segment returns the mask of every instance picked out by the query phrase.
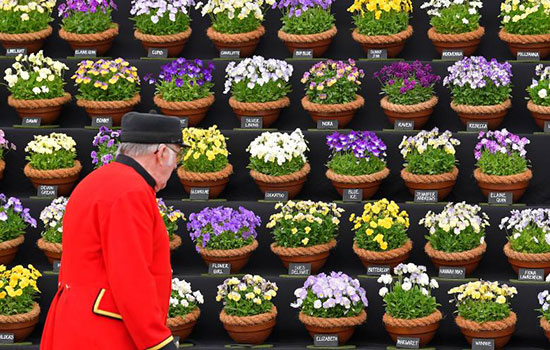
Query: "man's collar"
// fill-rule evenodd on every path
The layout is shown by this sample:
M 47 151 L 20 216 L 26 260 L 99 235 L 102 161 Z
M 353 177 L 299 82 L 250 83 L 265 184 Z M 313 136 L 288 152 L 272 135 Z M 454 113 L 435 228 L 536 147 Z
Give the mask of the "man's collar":
M 147 183 L 154 189 L 156 185 L 156 181 L 154 179 L 137 161 L 130 157 L 122 154 L 120 154 L 116 157 L 115 161 L 119 163 L 124 164 L 133 168 L 138 174 L 142 176 Z

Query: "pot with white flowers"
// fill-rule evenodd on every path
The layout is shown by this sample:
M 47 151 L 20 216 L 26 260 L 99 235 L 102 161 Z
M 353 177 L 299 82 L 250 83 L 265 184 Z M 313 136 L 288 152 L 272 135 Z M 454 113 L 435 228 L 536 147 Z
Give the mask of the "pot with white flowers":
M 177 221 L 181 219 L 181 220 L 185 220 L 185 216 L 181 211 L 176 209 L 172 206 L 167 205 L 162 198 L 157 198 L 157 204 L 168 233 L 169 239 L 169 247 L 172 252 L 176 250 L 182 243 L 181 237 L 176 234 L 178 227 Z
M 550 340 L 550 292 L 547 290 L 538 293 L 538 300 L 541 307 L 537 310 L 541 313 L 540 320 L 540 325 L 544 332 L 547 338 Z
M 40 212 L 40 219 L 43 223 L 44 228 L 41 234 L 41 238 L 38 238 L 37 245 L 44 253 L 50 263 L 61 260 L 62 252 L 62 238 L 63 228 L 62 223 L 68 199 L 64 197 L 60 197 L 55 199 Z
M 439 287 L 438 282 L 434 279 L 430 279 L 426 272 L 426 266 L 410 264 L 400 264 L 394 268 L 395 280 L 390 273 L 378 277 L 378 283 L 385 284 L 379 291 L 379 295 L 383 298 L 385 309 L 383 320 L 384 326 L 394 342 L 397 342 L 398 337 L 407 337 L 418 338 L 420 348 L 424 347 L 432 340 L 436 333 L 443 315 L 437 308 L 439 305 L 431 292 Z
M 52 124 L 60 115 L 63 105 L 71 101 L 71 95 L 64 91 L 64 83 L 63 76 L 68 67 L 63 63 L 44 56 L 42 50 L 37 53 L 28 55 L 18 55 L 10 68 L 6 69 L 4 79 L 11 94 L 8 97 L 8 104 L 16 110 L 19 118 L 30 117 L 39 117 L 41 120 L 41 124 Z
M 17 254 L 19 247 L 24 241 L 24 235 L 27 228 L 29 226 L 36 228 L 36 221 L 30 214 L 30 210 L 23 207 L 21 202 L 18 198 L 14 197 L 7 198 L 3 193 L 0 193 L 0 264 L 7 265 L 11 263 Z
M 493 339 L 495 349 L 500 349 L 506 346 L 514 333 L 517 320 L 517 316 L 511 309 L 511 300 L 517 293 L 516 288 L 505 284 L 501 284 L 497 281 L 492 282 L 488 281 L 475 281 L 455 287 L 449 290 L 448 294 L 454 295 L 457 311 L 456 323 L 460 328 L 468 343 L 472 344 L 473 339 Z
M 409 258 L 413 246 L 412 242 L 407 235 L 407 231 L 410 225 L 408 214 L 405 210 L 400 211 L 399 206 L 393 201 L 390 202 L 385 198 L 375 202 L 364 204 L 362 215 L 351 214 L 349 221 L 354 224 L 351 230 L 355 231 L 353 250 L 365 267 L 373 265 L 386 265 L 392 268 L 405 261 Z
M 550 66 L 545 67 L 541 64 L 536 66 L 535 71 L 536 79 L 533 79 L 532 84 L 526 89 L 529 95 L 529 99 L 527 104 L 527 108 L 530 112 L 539 128 L 544 129 L 546 122 L 550 122 Z
M 178 336 L 181 344 L 192 332 L 200 315 L 200 310 L 199 305 L 204 303 L 204 299 L 202 294 L 199 290 L 195 291 L 192 291 L 190 282 L 174 278 L 172 280 L 172 287 L 168 311 L 167 326 L 171 331 L 174 336 Z
M 261 224 L 261 219 L 253 212 L 241 206 L 237 209 L 219 206 L 221 207 L 207 207 L 199 212 L 190 214 L 187 229 L 197 251 L 201 256 L 207 266 L 213 263 L 227 263 L 231 264 L 230 269 L 231 275 L 239 272 L 248 262 L 251 255 L 258 247 L 257 234 L 257 229 Z
M 292 199 L 301 191 L 304 184 L 311 169 L 304 152 L 308 151 L 307 141 L 299 128 L 291 133 L 272 132 L 264 132 L 250 143 L 246 150 L 250 154 L 249 163 L 250 174 L 257 184 L 263 194 L 268 191 L 286 191 L 288 194 L 288 199 Z
M 285 268 L 289 268 L 290 263 L 310 264 L 312 274 L 316 274 L 324 265 L 328 258 L 331 249 L 335 248 L 337 243 L 336 238 L 340 221 L 341 214 L 344 210 L 340 208 L 334 203 L 306 201 L 289 201 L 284 204 L 279 202 L 274 207 L 280 211 L 272 215 L 265 228 L 272 229 L 274 240 L 270 247 L 272 252 L 279 256 Z
M 277 309 L 272 300 L 277 294 L 278 288 L 276 284 L 267 280 L 260 276 L 247 274 L 240 279 L 235 277 L 227 279 L 222 284 L 217 287 L 216 301 L 223 302 L 224 306 L 219 317 L 229 335 L 236 343 L 258 345 L 263 344 L 270 335 L 276 323 Z
M 15 144 L 10 142 L 5 138 L 5 134 L 3 130 L 1 128 L 0 131 L 0 181 L 3 177 L 3 174 L 6 167 L 5 157 L 6 153 L 10 151 L 11 150 L 16 150 L 16 146 Z
M 429 234 L 426 236 L 427 242 L 424 248 L 426 253 L 430 258 L 437 269 L 441 267 L 464 267 L 466 275 L 470 275 L 478 266 L 486 250 L 487 246 L 485 242 L 485 228 L 489 226 L 489 218 L 486 213 L 481 212 L 481 207 L 477 205 L 471 205 L 464 202 L 458 203 L 448 203 L 441 213 L 436 214 L 430 210 L 418 223 L 428 229 Z
M 294 294 L 297 299 L 291 306 L 300 310 L 299 318 L 313 339 L 317 334 L 337 335 L 339 345 L 345 345 L 352 336 L 357 326 L 365 322 L 367 317 L 366 308 L 368 304 L 365 290 L 361 287 L 359 281 L 350 277 L 342 272 L 332 272 L 328 274 L 323 273 L 309 276 L 302 287 L 295 290 Z M 337 294 L 341 295 L 341 298 L 332 297 Z

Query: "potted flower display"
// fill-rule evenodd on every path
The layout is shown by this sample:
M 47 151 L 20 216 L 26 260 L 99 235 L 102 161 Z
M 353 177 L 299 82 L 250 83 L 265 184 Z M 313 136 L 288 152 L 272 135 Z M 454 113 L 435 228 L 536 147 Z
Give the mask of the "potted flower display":
M 390 202 L 385 198 L 376 202 L 365 204 L 361 215 L 351 214 L 349 221 L 355 225 L 351 228 L 355 233 L 353 249 L 365 267 L 373 265 L 388 265 L 392 268 L 405 261 L 409 258 L 413 246 L 412 242 L 407 235 L 407 231 L 410 225 L 408 214 L 405 210 L 400 210 L 399 206 L 393 201 Z
M 538 64 L 535 69 L 536 79 L 533 79 L 532 84 L 527 89 L 529 96 L 529 100 L 527 104 L 527 108 L 530 112 L 539 128 L 544 129 L 545 122 L 550 121 L 550 66 L 545 67 L 541 64 Z
M 296 50 L 312 50 L 313 57 L 321 57 L 327 50 L 331 43 L 333 38 L 337 33 L 337 29 L 335 25 L 335 20 L 330 8 L 334 0 L 296 0 L 292 1 L 284 0 L 277 0 L 273 6 L 279 8 L 282 12 L 281 20 L 283 24 L 282 28 L 278 32 L 279 39 L 283 41 L 288 50 L 292 53 Z
M 64 91 L 64 83 L 63 76 L 68 67 L 63 63 L 44 56 L 42 50 L 37 53 L 28 55 L 18 55 L 10 68 L 6 69 L 4 79 L 11 94 L 8 98 L 8 104 L 16 110 L 20 118 L 27 117 L 40 117 L 43 124 L 50 124 L 58 118 L 61 112 L 62 107 L 71 100 L 71 95 Z
M 357 110 L 364 106 L 365 101 L 363 97 L 357 93 L 359 91 L 361 83 L 360 79 L 364 77 L 364 71 L 356 67 L 354 60 L 350 59 L 346 62 L 330 60 L 319 62 L 310 68 L 303 76 L 301 81 L 305 86 L 306 96 L 303 97 L 301 102 L 304 109 L 311 115 L 312 119 L 316 122 L 320 120 L 337 120 L 340 128 L 346 126 L 353 118 Z
M 140 94 L 140 79 L 137 73 L 137 68 L 131 65 L 121 57 L 114 60 L 107 60 L 101 59 L 97 61 L 85 60 L 79 63 L 76 71 L 72 78 L 75 82 L 78 88 L 77 105 L 84 108 L 91 118 L 95 116 L 112 117 L 113 125 L 119 126 L 123 115 L 129 112 L 141 101 Z
M 0 331 L 4 333 L 12 333 L 14 336 L 14 342 L 22 342 L 32 333 L 39 320 L 40 306 L 35 300 L 40 291 L 37 286 L 37 279 L 43 275 L 39 271 L 29 264 L 27 269 L 21 265 L 14 266 L 12 269 L 6 270 L 6 265 L 0 265 L 0 298 Z
M 502 25 L 499 34 L 500 39 L 507 43 L 510 50 L 515 57 L 519 52 L 538 52 L 541 60 L 550 53 L 550 7 L 547 0 L 505 0 L 501 5 L 501 11 Z
M 286 96 L 291 90 L 291 86 L 289 82 L 293 72 L 293 66 L 283 60 L 271 59 L 266 59 L 261 56 L 254 56 L 251 58 L 247 58 L 237 63 L 233 61 L 228 64 L 226 68 L 226 77 L 224 94 L 231 92 L 232 96 L 229 100 L 229 104 L 240 122 L 242 117 L 249 116 L 262 117 L 264 127 L 268 127 L 278 119 L 281 109 L 290 106 L 290 99 Z
M 217 0 L 207 0 L 205 3 L 199 2 L 196 7 L 202 7 L 201 12 L 202 16 L 209 15 L 211 19 L 211 25 L 207 31 L 207 35 L 218 50 L 239 50 L 240 57 L 247 57 L 253 54 L 258 44 L 260 39 L 265 33 L 265 28 L 261 25 L 264 18 L 264 11 L 268 5 L 270 6 L 274 4 L 276 0 L 253 0 L 249 1 L 231 0 L 227 0 L 222 2 Z
M 366 54 L 370 50 L 387 50 L 387 57 L 392 58 L 397 57 L 403 49 L 406 41 L 413 33 L 413 29 L 409 22 L 409 17 L 413 9 L 412 0 L 380 0 L 376 1 L 368 0 L 354 0 L 353 5 L 347 9 L 354 14 L 353 21 L 356 27 L 352 32 L 352 36 L 354 40 L 361 44 Z
M 171 251 L 176 250 L 182 243 L 181 237 L 176 234 L 178 228 L 177 221 L 180 219 L 185 220 L 185 215 L 179 210 L 173 208 L 175 207 L 166 205 L 166 204 L 162 198 L 157 198 L 157 204 L 166 227 L 168 233 L 169 239 L 169 246 Z
M 517 274 L 520 268 L 533 269 L 544 269 L 544 276 L 550 274 L 550 209 L 542 208 L 534 209 L 512 210 L 509 216 L 503 218 L 500 225 L 500 229 L 505 229 L 508 233 L 508 241 L 503 249 L 507 259 Z
M 311 169 L 304 152 L 308 151 L 307 141 L 299 128 L 291 133 L 271 132 L 264 132 L 250 143 L 246 150 L 250 155 L 250 163 L 248 167 L 250 170 L 250 174 L 262 192 L 271 191 L 287 191 L 289 200 L 294 198 L 301 190 Z
M 523 195 L 529 184 L 529 182 L 532 177 L 532 172 L 528 167 L 528 161 L 526 157 L 526 145 L 530 143 L 528 139 L 509 132 L 504 128 L 500 131 L 480 132 L 477 143 L 474 150 L 474 155 L 477 162 L 474 176 L 483 194 L 487 197 L 490 192 L 512 192 L 514 202 L 519 200 Z
M 50 263 L 61 260 L 62 252 L 62 237 L 63 229 L 62 222 L 68 200 L 68 198 L 62 197 L 58 197 L 42 210 L 40 214 L 40 220 L 43 222 L 44 228 L 41 235 L 37 242 L 37 246 L 43 251 Z
M 410 264 L 400 264 L 394 268 L 395 281 L 391 274 L 386 274 L 379 277 L 377 282 L 385 285 L 379 290 L 379 294 L 383 299 L 386 308 L 383 320 L 385 327 L 395 343 L 398 337 L 408 337 L 419 338 L 419 347 L 424 347 L 433 339 L 442 319 L 442 313 L 437 309 L 439 305 L 431 291 L 440 287 L 435 279 L 430 279 L 426 272 L 426 266 Z
M 92 144 L 98 149 L 91 152 L 92 163 L 95 169 L 107 164 L 111 163 L 115 158 L 115 154 L 118 147 L 120 143 L 120 137 L 121 131 L 112 130 L 104 126 L 101 126 L 97 134 L 94 138 Z
M 456 166 L 457 161 L 455 157 L 455 146 L 460 145 L 460 141 L 452 137 L 452 133 L 448 130 L 440 134 L 437 127 L 429 131 L 423 130 L 413 136 L 404 136 L 399 148 L 405 162 L 404 167 L 401 172 L 401 176 L 413 196 L 416 190 L 438 190 L 438 200 L 440 201 L 448 196 L 454 186 L 459 172 Z
M 263 344 L 265 340 L 269 337 L 276 323 L 277 309 L 271 300 L 277 295 L 278 288 L 276 284 L 269 281 L 258 275 L 253 275 L 247 274 L 240 279 L 233 277 L 225 280 L 218 288 L 216 299 L 218 302 L 222 301 L 224 306 L 220 314 L 220 320 L 231 338 L 236 342 L 242 344 L 252 344 L 256 345 Z
M 0 18 L 3 18 L 0 22 L 0 42 L 5 49 L 16 48 L 25 48 L 28 54 L 38 52 L 42 46 L 45 39 L 50 36 L 53 30 L 49 24 L 53 19 L 51 16 L 57 0 L 36 0 L 31 2 L 35 5 L 29 7 L 29 0 L 13 0 L 4 2 L 0 11 Z
M 364 309 L 368 306 L 368 302 L 365 291 L 360 285 L 359 281 L 350 277 L 342 272 L 332 272 L 328 275 L 324 273 L 309 276 L 302 287 L 297 289 L 294 293 L 297 299 L 291 306 L 300 310 L 299 318 L 313 338 L 317 334 L 330 334 L 337 335 L 339 345 L 344 345 L 354 333 L 355 327 L 365 322 L 368 315 Z
M 179 336 L 180 343 L 184 340 L 191 334 L 200 314 L 199 304 L 204 304 L 204 298 L 200 290 L 192 291 L 190 282 L 176 278 L 172 278 L 172 289 L 170 298 L 167 322 L 167 326 L 172 332 L 173 336 Z
M 177 174 L 186 192 L 190 193 L 193 187 L 209 188 L 209 199 L 216 198 L 223 192 L 229 180 L 230 175 L 233 173 L 233 167 L 228 161 L 228 157 L 229 153 L 227 149 L 225 136 L 218 130 L 216 124 L 207 129 L 189 128 L 182 129 L 183 137 L 183 143 L 189 146 L 184 152 L 183 157 L 177 170 Z
M 239 206 L 238 210 L 231 208 L 222 206 L 213 208 L 207 207 L 197 213 L 190 214 L 187 229 L 191 238 L 195 245 L 197 250 L 207 265 L 214 263 L 231 263 L 231 273 L 236 273 L 242 269 L 247 263 L 251 254 L 258 246 L 256 228 L 260 226 L 262 220 L 251 211 Z
M 396 120 L 410 120 L 414 121 L 414 129 L 421 129 L 428 120 L 438 102 L 438 98 L 434 93 L 434 85 L 440 81 L 440 77 L 432 73 L 432 68 L 430 64 L 423 65 L 419 60 L 412 63 L 397 62 L 383 68 L 374 74 L 374 78 L 378 78 L 382 86 L 382 94 L 385 95 L 380 102 L 381 107 L 391 123 L 394 124 Z
M 543 329 L 548 339 L 550 340 L 550 293 L 547 289 L 538 294 L 538 300 L 541 308 L 538 310 L 541 314 L 540 319 L 540 325 Z
M 215 99 L 212 91 L 213 83 L 213 78 L 212 73 L 215 67 L 212 62 L 206 63 L 199 59 L 192 60 L 188 60 L 184 58 L 179 58 L 161 67 L 161 71 L 157 78 L 154 78 L 152 74 L 145 75 L 144 80 L 152 84 L 154 83 L 156 92 L 153 100 L 156 106 L 158 106 L 165 115 L 184 117 L 188 118 L 188 126 L 195 126 L 201 122 Z
M 190 25 L 191 20 L 189 14 L 190 7 L 195 6 L 195 0 L 160 0 L 156 1 L 140 0 L 132 0 L 132 7 L 129 13 L 135 17 L 130 18 L 135 22 L 135 28 L 134 35 L 136 39 L 140 41 L 146 50 L 157 49 L 167 49 L 168 53 L 168 57 L 177 57 L 182 51 L 192 32 Z
M 110 49 L 115 38 L 119 32 L 119 27 L 117 23 L 113 23 L 111 13 L 119 9 L 113 0 L 66 0 L 58 6 L 58 14 L 62 19 L 62 25 L 59 31 L 59 36 L 66 41 L 67 41 L 73 50 L 82 49 L 95 49 L 97 55 L 102 56 Z
M 477 205 L 471 205 L 464 202 L 458 203 L 448 203 L 445 207 L 442 212 L 437 214 L 430 211 L 420 220 L 419 224 L 424 226 L 430 233 L 426 236 L 427 242 L 424 249 L 426 253 L 430 258 L 437 269 L 442 266 L 453 267 L 464 267 L 466 275 L 470 274 L 476 269 L 486 250 L 487 246 L 485 242 L 485 228 L 489 226 L 489 218 L 486 213 L 481 212 L 481 207 Z
M 494 339 L 495 349 L 503 348 L 509 341 L 515 330 L 515 325 L 517 321 L 517 316 L 511 309 L 510 301 L 517 293 L 516 287 L 510 287 L 505 284 L 499 284 L 499 282 L 479 281 L 475 281 L 455 287 L 449 290 L 448 293 L 454 295 L 457 308 L 457 316 L 454 321 L 460 328 L 468 343 L 471 344 L 473 338 L 480 339 Z
M 311 263 L 311 273 L 316 274 L 323 266 L 328 258 L 331 249 L 335 248 L 340 220 L 343 210 L 333 203 L 306 201 L 289 201 L 284 204 L 278 202 L 274 208 L 279 211 L 271 216 L 266 228 L 271 229 L 275 240 L 269 248 L 280 258 L 287 270 L 290 263 Z
M 5 154 L 11 150 L 16 150 L 16 145 L 10 142 L 5 138 L 5 134 L 3 130 L 1 128 L 0 131 L 0 181 L 3 177 L 3 175 L 6 165 L 6 163 L 4 159 L 5 158 Z
M 327 144 L 331 152 L 327 166 L 326 177 L 332 181 L 333 185 L 339 194 L 342 195 L 344 189 L 362 189 L 362 199 L 368 199 L 376 193 L 381 183 L 389 174 L 389 170 L 386 166 L 385 160 L 387 147 L 381 139 L 373 132 L 352 131 L 347 134 L 335 132 L 327 136 Z
M 76 158 L 76 143 L 73 138 L 63 133 L 52 133 L 48 135 L 35 135 L 33 140 L 28 143 L 25 150 L 28 154 L 25 158 L 28 162 L 24 169 L 24 173 L 29 179 L 35 188 L 41 185 L 53 185 L 58 186 L 58 195 L 66 195 L 71 191 L 79 177 L 82 167 L 81 163 Z
M 477 49 L 486 30 L 479 24 L 481 16 L 479 11 L 483 6 L 483 2 L 479 0 L 430 0 L 421 5 L 421 9 L 427 9 L 427 12 L 430 17 L 430 23 L 432 27 L 428 30 L 428 37 L 433 43 L 440 56 L 444 50 L 461 50 L 464 56 L 471 56 Z
M 495 58 L 488 62 L 483 56 L 473 56 L 464 58 L 448 67 L 449 75 L 444 78 L 443 85 L 450 87 L 452 96 L 451 107 L 459 116 L 463 124 L 482 121 L 487 123 L 489 129 L 494 129 L 499 126 L 511 106 L 511 79 L 512 75 L 511 64 L 507 62 L 499 63 Z
M 16 255 L 20 246 L 24 241 L 24 236 L 26 228 L 29 226 L 36 228 L 36 221 L 30 214 L 30 209 L 23 207 L 21 202 L 18 198 L 12 197 L 8 198 L 2 193 L 0 193 L 0 264 L 6 265 L 12 262 Z

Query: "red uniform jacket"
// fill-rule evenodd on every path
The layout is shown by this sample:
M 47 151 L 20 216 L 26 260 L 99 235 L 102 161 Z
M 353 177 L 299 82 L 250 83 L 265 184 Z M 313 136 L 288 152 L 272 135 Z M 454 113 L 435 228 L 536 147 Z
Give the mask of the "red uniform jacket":
M 116 161 L 93 172 L 79 183 L 70 197 L 63 222 L 63 251 L 59 276 L 59 288 L 51 304 L 42 337 L 41 350 L 104 349 L 129 350 L 141 349 L 156 350 L 176 349 L 170 330 L 166 326 L 172 278 L 168 235 L 155 200 L 154 179 L 132 158 L 120 155 Z

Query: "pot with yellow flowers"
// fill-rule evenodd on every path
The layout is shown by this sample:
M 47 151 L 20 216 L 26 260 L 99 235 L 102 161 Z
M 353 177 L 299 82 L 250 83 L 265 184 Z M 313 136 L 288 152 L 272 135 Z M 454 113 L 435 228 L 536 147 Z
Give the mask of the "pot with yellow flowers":
M 3 175 L 6 165 L 6 163 L 4 159 L 5 158 L 5 154 L 11 150 L 16 150 L 16 145 L 10 142 L 5 138 L 5 134 L 3 130 L 0 129 L 0 181 L 3 177 Z
M 185 149 L 181 163 L 177 170 L 177 174 L 186 192 L 190 193 L 192 188 L 209 188 L 209 199 L 216 198 L 223 192 L 229 180 L 230 175 L 233 173 L 233 167 L 228 161 L 228 157 L 229 153 L 226 146 L 226 138 L 215 125 L 207 129 L 191 128 L 186 128 L 182 130 L 183 136 L 183 141 L 189 148 Z
M 0 264 L 8 265 L 14 259 L 19 247 L 24 241 L 25 230 L 29 225 L 36 228 L 36 221 L 30 214 L 30 210 L 23 207 L 21 202 L 18 198 L 14 197 L 7 198 L 3 193 L 0 193 Z
M 311 273 L 315 274 L 322 268 L 329 256 L 330 250 L 336 247 L 336 238 L 343 209 L 338 207 L 335 203 L 331 203 L 307 201 L 289 201 L 284 204 L 278 202 L 274 207 L 280 211 L 272 215 L 266 227 L 272 230 L 274 241 L 270 247 L 272 251 L 279 256 L 284 266 L 288 269 L 290 263 L 302 263 L 311 264 Z
M 360 215 L 351 214 L 349 219 L 354 225 L 352 229 L 355 231 L 353 250 L 358 256 L 365 267 L 373 265 L 388 265 L 392 268 L 407 260 L 410 255 L 413 245 L 407 234 L 409 223 L 408 213 L 400 208 L 393 200 L 391 202 L 384 198 L 376 202 L 364 204 L 364 212 Z
M 41 234 L 41 238 L 38 238 L 37 245 L 44 253 L 50 263 L 61 260 L 62 252 L 62 238 L 63 228 L 62 223 L 68 199 L 64 197 L 60 197 L 55 199 L 40 212 L 40 220 L 42 221 L 44 228 Z
M 167 326 L 171 331 L 174 336 L 179 336 L 180 343 L 188 337 L 192 332 L 200 315 L 200 310 L 199 305 L 204 303 L 204 298 L 200 290 L 192 291 L 190 282 L 176 278 L 172 278 L 172 289 L 169 304 L 169 308 L 167 322 Z
M 157 204 L 168 233 L 169 239 L 169 246 L 171 251 L 176 250 L 182 243 L 181 237 L 176 234 L 178 227 L 177 221 L 180 219 L 185 220 L 185 216 L 181 211 L 176 209 L 172 206 L 166 205 L 165 201 L 161 198 L 157 198 Z
M 39 304 L 35 301 L 36 295 L 40 292 L 37 286 L 37 279 L 43 275 L 29 263 L 28 268 L 18 265 L 6 271 L 6 265 L 0 265 L 0 297 L 0 332 L 14 334 L 14 342 L 21 342 L 27 338 L 33 331 L 39 320 L 40 309 Z
M 260 276 L 247 274 L 240 279 L 235 277 L 227 279 L 222 284 L 218 286 L 216 301 L 223 302 L 224 306 L 219 317 L 230 337 L 237 343 L 259 345 L 264 343 L 271 333 L 276 323 L 277 309 L 271 300 L 277 295 L 278 288 L 276 284 L 267 280 Z
M 494 339 L 495 349 L 501 349 L 508 343 L 514 333 L 517 320 L 517 316 L 511 309 L 510 301 L 517 293 L 516 288 L 498 282 L 480 281 L 475 281 L 455 287 L 449 290 L 448 294 L 454 295 L 458 314 L 454 321 L 460 328 L 468 343 L 471 344 L 473 339 Z

